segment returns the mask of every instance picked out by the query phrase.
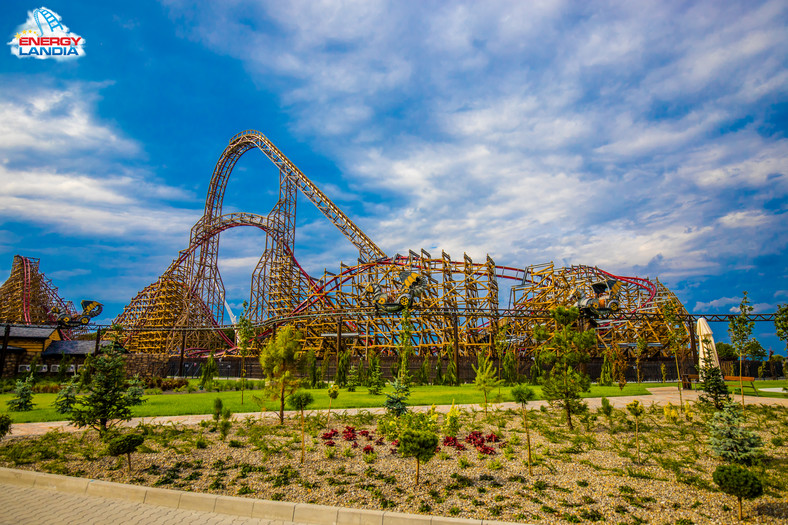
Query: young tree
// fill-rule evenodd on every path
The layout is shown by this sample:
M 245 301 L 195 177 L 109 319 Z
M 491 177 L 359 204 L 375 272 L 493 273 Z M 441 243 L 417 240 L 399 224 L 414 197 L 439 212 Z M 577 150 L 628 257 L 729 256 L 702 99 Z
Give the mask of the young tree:
M 529 475 L 533 475 L 532 470 L 532 458 L 530 434 L 529 432 L 527 414 L 527 403 L 535 398 L 535 392 L 530 388 L 523 385 L 517 385 L 512 389 L 511 393 L 515 401 L 521 405 L 523 418 L 524 427 L 526 432 L 528 455 L 528 463 Z
M 743 519 L 742 504 L 742 499 L 752 499 L 758 497 L 763 494 L 763 488 L 759 479 L 750 471 L 738 465 L 722 465 L 717 467 L 713 475 L 713 480 L 720 488 L 724 492 L 738 498 L 739 521 Z
M 713 405 L 718 410 L 722 409 L 730 400 L 730 395 L 722 374 L 721 370 L 712 364 L 710 360 L 704 360 L 700 371 L 701 387 L 703 393 L 698 397 L 701 402 Z
M 301 334 L 289 325 L 277 331 L 276 337 L 271 339 L 261 352 L 259 358 L 262 370 L 266 377 L 266 390 L 272 400 L 278 400 L 280 408 L 279 413 L 280 425 L 284 425 L 284 410 L 286 398 L 298 390 L 300 383 L 296 373 L 303 357 Z
M 667 333 L 666 346 L 674 354 L 677 376 L 677 384 L 679 395 L 680 407 L 684 408 L 681 370 L 679 362 L 680 358 L 683 359 L 688 332 L 684 321 L 680 318 L 677 306 L 673 303 L 669 303 L 665 305 L 663 312 L 665 322 L 668 329 Z
M 778 338 L 786 343 L 786 350 L 788 350 L 788 304 L 780 304 L 777 310 L 774 323 L 775 324 L 776 334 Z
M 386 394 L 386 399 L 384 403 L 384 406 L 389 413 L 397 417 L 401 416 L 407 412 L 407 407 L 406 402 L 410 394 L 408 385 L 398 378 L 393 381 L 392 385 L 394 390 L 393 394 Z
M 113 456 L 117 457 L 123 454 L 127 456 L 129 473 L 130 475 L 132 469 L 131 462 L 131 453 L 135 452 L 140 445 L 144 442 L 144 438 L 142 435 L 133 433 L 117 435 L 108 442 L 108 453 Z
M 397 376 L 406 386 L 410 386 L 412 381 L 409 369 L 409 362 L 410 358 L 413 353 L 412 336 L 412 326 L 409 309 L 405 308 L 402 312 L 401 323 L 401 328 L 399 338 L 398 353 L 400 360 Z
M 744 291 L 742 300 L 739 307 L 740 315 L 730 320 L 728 330 L 731 341 L 739 361 L 739 368 L 741 399 L 741 404 L 743 408 L 745 404 L 742 373 L 744 359 L 751 353 L 754 348 L 753 342 L 757 342 L 752 338 L 752 334 L 754 327 L 754 323 L 749 316 L 753 309 L 749 302 L 747 291 Z
M 713 452 L 727 462 L 746 465 L 750 465 L 761 456 L 762 439 L 756 434 L 743 428 L 744 416 L 741 406 L 733 402 L 725 405 L 722 411 L 718 411 L 713 415 L 709 425 L 710 438 L 709 443 Z
M 370 394 L 379 395 L 384 385 L 380 363 L 380 358 L 377 353 L 373 353 L 369 359 L 369 369 L 367 379 L 367 386 Z
M 330 421 L 331 409 L 332 402 L 338 397 L 340 390 L 338 386 L 335 384 L 328 388 L 327 392 L 329 399 L 329 403 L 327 415 L 326 426 L 328 426 Z
M 245 314 L 249 304 L 244 300 L 243 305 L 244 313 L 238 318 L 238 343 L 241 359 L 241 403 L 243 406 L 244 400 L 244 393 L 246 385 L 246 372 L 245 359 L 249 352 L 250 344 L 254 339 L 256 334 L 252 322 L 247 318 Z
M 599 380 L 598 382 L 599 386 L 611 386 L 613 382 L 613 378 L 612 365 L 610 360 L 608 356 L 607 350 L 604 354 L 603 364 L 601 368 Z
M 128 379 L 125 372 L 125 358 L 116 342 L 115 344 L 105 348 L 104 352 L 91 360 L 90 382 L 80 388 L 88 393 L 78 398 L 77 403 L 73 405 L 69 419 L 77 427 L 90 427 L 98 431 L 101 436 L 105 435 L 108 429 L 123 421 L 131 420 L 131 407 L 144 403 L 142 385 L 138 378 Z
M 485 419 L 488 414 L 488 396 L 491 391 L 502 384 L 502 380 L 498 379 L 496 371 L 491 360 L 482 354 L 478 355 L 478 366 L 472 365 L 475 375 L 474 383 L 477 390 L 480 390 L 484 396 L 484 403 Z
M 355 365 L 351 366 L 348 374 L 347 387 L 348 392 L 355 392 L 360 383 L 360 373 L 358 368 Z
M 600 413 L 604 415 L 608 423 L 608 427 L 612 427 L 612 417 L 614 410 L 614 408 L 610 402 L 604 395 L 601 399 L 601 405 L 599 409 L 598 409 Z
M 520 379 L 518 371 L 517 353 L 516 349 L 510 347 L 506 349 L 503 359 L 502 366 L 502 378 L 505 385 L 510 386 L 516 385 Z
M 542 357 L 552 368 L 543 382 L 542 393 L 551 405 L 565 410 L 568 427 L 573 428 L 571 416 L 587 409 L 587 405 L 581 401 L 580 393 L 590 390 L 590 379 L 587 375 L 575 370 L 575 366 L 587 361 L 589 351 L 596 343 L 596 336 L 593 330 L 581 332 L 575 328 L 579 315 L 579 309 L 558 307 L 549 313 L 557 326 L 551 338 L 545 345 Z M 544 326 L 537 329 L 537 339 L 546 341 L 550 335 Z
M 31 373 L 23 380 L 17 380 L 14 392 L 14 397 L 7 402 L 10 411 L 18 412 L 21 411 L 29 411 L 33 409 L 34 405 L 32 401 L 33 393 L 32 388 L 34 381 L 33 374 Z
M 638 463 L 641 463 L 640 456 L 639 433 L 639 420 L 641 416 L 645 413 L 645 410 L 638 400 L 634 400 L 626 405 L 627 410 L 632 414 L 635 420 L 636 440 L 636 444 Z
M 648 346 L 646 339 L 642 338 L 638 338 L 634 351 L 636 368 L 637 379 L 637 383 L 640 384 L 641 382 L 641 359 L 646 353 Z
M 350 365 L 350 351 L 344 351 L 339 354 L 337 361 L 337 368 L 334 381 L 335 385 L 341 388 L 347 387 L 348 376 Z
M 71 381 L 62 385 L 53 404 L 57 412 L 61 414 L 69 414 L 77 400 L 77 395 L 79 387 L 79 383 L 75 377 L 72 377 Z
M 313 396 L 308 392 L 304 391 L 300 391 L 295 393 L 287 399 L 291 408 L 300 412 L 302 445 L 300 461 L 303 465 L 305 456 L 305 420 L 304 411 L 314 400 Z
M 417 383 L 420 385 L 428 385 L 430 381 L 430 368 L 429 353 L 424 350 L 422 361 L 417 377 Z
M 218 366 L 215 360 L 213 351 L 211 351 L 207 360 L 201 371 L 200 386 L 203 390 L 207 391 L 211 390 L 214 379 L 218 374 Z
M 439 440 L 436 433 L 429 430 L 418 430 L 413 428 L 409 428 L 400 433 L 399 451 L 403 457 L 411 457 L 415 458 L 417 467 L 416 473 L 415 486 L 419 484 L 420 464 L 428 462 L 436 453 Z

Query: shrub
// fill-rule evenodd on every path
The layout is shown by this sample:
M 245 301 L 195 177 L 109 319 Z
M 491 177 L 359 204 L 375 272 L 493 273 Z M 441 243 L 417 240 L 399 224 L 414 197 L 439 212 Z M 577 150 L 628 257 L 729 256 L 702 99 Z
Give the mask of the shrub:
M 78 389 L 78 384 L 75 378 L 68 383 L 64 384 L 60 390 L 53 404 L 57 412 L 61 414 L 67 414 L 71 412 L 73 407 L 77 400 L 76 396 Z
M 10 417 L 6 414 L 2 414 L 0 417 L 0 440 L 4 437 L 10 432 L 12 421 Z
M 742 499 L 752 499 L 760 496 L 763 492 L 763 488 L 759 479 L 747 469 L 737 465 L 722 465 L 717 468 L 713 474 L 713 479 L 723 492 L 737 497 L 739 512 L 739 519 L 742 520 Z
M 17 380 L 15 389 L 14 390 L 14 397 L 7 402 L 10 411 L 28 411 L 32 410 L 34 405 L 32 402 L 33 392 L 32 388 L 34 379 L 32 373 L 23 380 Z
M 145 441 L 143 435 L 131 433 L 132 434 L 125 434 L 112 438 L 108 443 L 108 453 L 113 456 L 118 456 L 126 453 L 128 461 L 129 473 L 131 472 L 131 453 L 136 451 L 139 446 Z
M 744 420 L 741 406 L 733 402 L 725 405 L 723 410 L 714 414 L 709 425 L 710 436 L 709 443 L 714 453 L 722 458 L 725 462 L 749 465 L 761 456 L 762 439 L 756 434 L 741 427 Z
M 416 459 L 417 466 L 415 484 L 418 485 L 419 479 L 419 468 L 421 463 L 429 461 L 436 453 L 438 442 L 438 436 L 434 432 L 427 430 L 421 430 L 407 429 L 400 436 L 399 450 L 403 457 L 412 457 Z

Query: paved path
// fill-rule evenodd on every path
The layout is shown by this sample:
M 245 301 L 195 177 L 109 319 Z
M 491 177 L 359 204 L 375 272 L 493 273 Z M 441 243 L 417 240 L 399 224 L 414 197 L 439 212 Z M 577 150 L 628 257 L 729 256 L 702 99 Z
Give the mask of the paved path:
M 81 525 L 131 524 L 186 525 L 196 524 L 205 525 L 287 525 L 293 522 L 274 521 L 206 512 L 192 511 L 102 497 L 72 494 L 41 488 L 16 486 L 0 482 L 0 525 L 64 525 L 68 524 Z
M 680 397 L 677 387 L 657 387 L 648 389 L 649 395 L 610 397 L 609 401 L 616 408 L 624 408 L 627 404 L 636 399 L 647 406 L 653 404 L 661 405 L 669 402 L 675 405 L 680 404 Z M 55 421 L 53 422 L 25 423 L 13 424 L 10 435 L 15 436 L 42 435 L 51 430 L 68 431 L 79 431 L 67 421 Z M 189 425 L 197 425 L 200 421 L 213 419 L 211 415 L 182 415 L 178 416 L 165 416 L 141 418 L 134 418 L 124 425 L 128 427 L 136 427 L 139 423 L 156 424 L 166 424 L 171 422 Z M 745 394 L 745 404 L 768 404 L 788 407 L 788 398 L 775 398 L 759 397 Z M 278 418 L 278 412 L 269 411 L 267 412 L 239 413 L 232 416 L 236 420 L 242 420 L 248 417 L 270 419 Z M 382 414 L 386 411 L 382 408 L 350 409 L 334 410 L 334 413 L 344 413 L 352 414 L 362 410 L 377 414 Z M 682 390 L 682 397 L 684 401 L 697 402 L 700 391 L 695 390 Z M 504 409 L 520 409 L 519 405 L 512 402 L 492 404 L 493 408 Z M 594 409 L 601 407 L 601 398 L 586 398 L 589 408 Z M 529 402 L 529 408 L 537 408 L 547 404 L 546 400 Z M 480 405 L 458 405 L 463 409 L 484 410 Z M 451 405 L 438 405 L 435 410 L 442 413 L 447 413 Z M 417 410 L 428 410 L 430 406 L 412 407 Z M 286 411 L 286 415 L 293 416 L 292 412 Z M 735 395 L 733 399 L 740 399 L 739 395 Z

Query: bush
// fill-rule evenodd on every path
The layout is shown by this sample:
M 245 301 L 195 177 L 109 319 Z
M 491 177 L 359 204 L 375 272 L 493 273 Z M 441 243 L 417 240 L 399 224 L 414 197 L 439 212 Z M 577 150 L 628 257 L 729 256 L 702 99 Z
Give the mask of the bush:
M 112 438 L 108 443 L 108 453 L 113 456 L 119 456 L 126 453 L 128 460 L 129 472 L 131 472 L 131 453 L 136 451 L 139 446 L 145 441 L 143 435 L 131 433 L 132 434 L 125 434 Z
M 723 410 L 714 414 L 709 425 L 710 435 L 709 443 L 714 453 L 727 462 L 747 465 L 751 464 L 761 456 L 762 440 L 758 435 L 743 428 L 744 417 L 740 405 L 736 403 L 727 403 Z
M 737 465 L 722 465 L 717 468 L 713 474 L 713 479 L 723 492 L 737 497 L 739 508 L 739 519 L 742 520 L 742 499 L 752 499 L 758 497 L 763 494 L 763 488 L 759 479 L 747 469 Z
M 4 437 L 10 432 L 12 421 L 10 417 L 6 414 L 2 414 L 0 417 L 0 440 Z
M 14 392 L 14 397 L 7 402 L 10 411 L 28 411 L 32 410 L 34 405 L 32 402 L 33 392 L 32 388 L 34 379 L 31 373 L 25 380 L 17 380 Z

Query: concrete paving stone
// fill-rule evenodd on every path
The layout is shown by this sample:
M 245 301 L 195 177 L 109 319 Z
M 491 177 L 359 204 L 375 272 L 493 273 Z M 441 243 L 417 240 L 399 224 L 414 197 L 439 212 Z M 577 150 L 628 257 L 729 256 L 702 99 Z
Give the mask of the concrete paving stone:
M 339 508 L 337 515 L 337 525 L 382 525 L 384 512 L 364 509 L 359 509 Z
M 114 498 L 140 503 L 144 502 L 147 490 L 144 486 L 128 485 L 97 480 L 92 480 L 87 487 L 86 494 L 92 496 Z
M 293 522 L 295 509 L 295 504 L 287 502 L 280 502 L 261 500 L 255 500 L 253 510 L 252 517 L 257 518 L 261 518 L 271 520 L 280 520 L 286 522 Z
M 334 525 L 337 521 L 338 508 L 311 504 L 296 504 L 293 517 L 293 521 L 298 522 L 303 522 L 318 525 Z
M 429 516 L 415 515 L 403 513 L 391 512 L 385 512 L 383 518 L 383 525 L 431 525 L 431 517 Z
M 180 498 L 178 508 L 182 510 L 188 510 L 208 512 L 213 512 L 215 505 L 217 496 L 208 494 L 193 493 L 187 492 L 183 492 Z
M 254 503 L 253 499 L 230 496 L 218 496 L 216 502 L 214 512 L 222 514 L 237 516 L 251 517 L 253 511 Z

